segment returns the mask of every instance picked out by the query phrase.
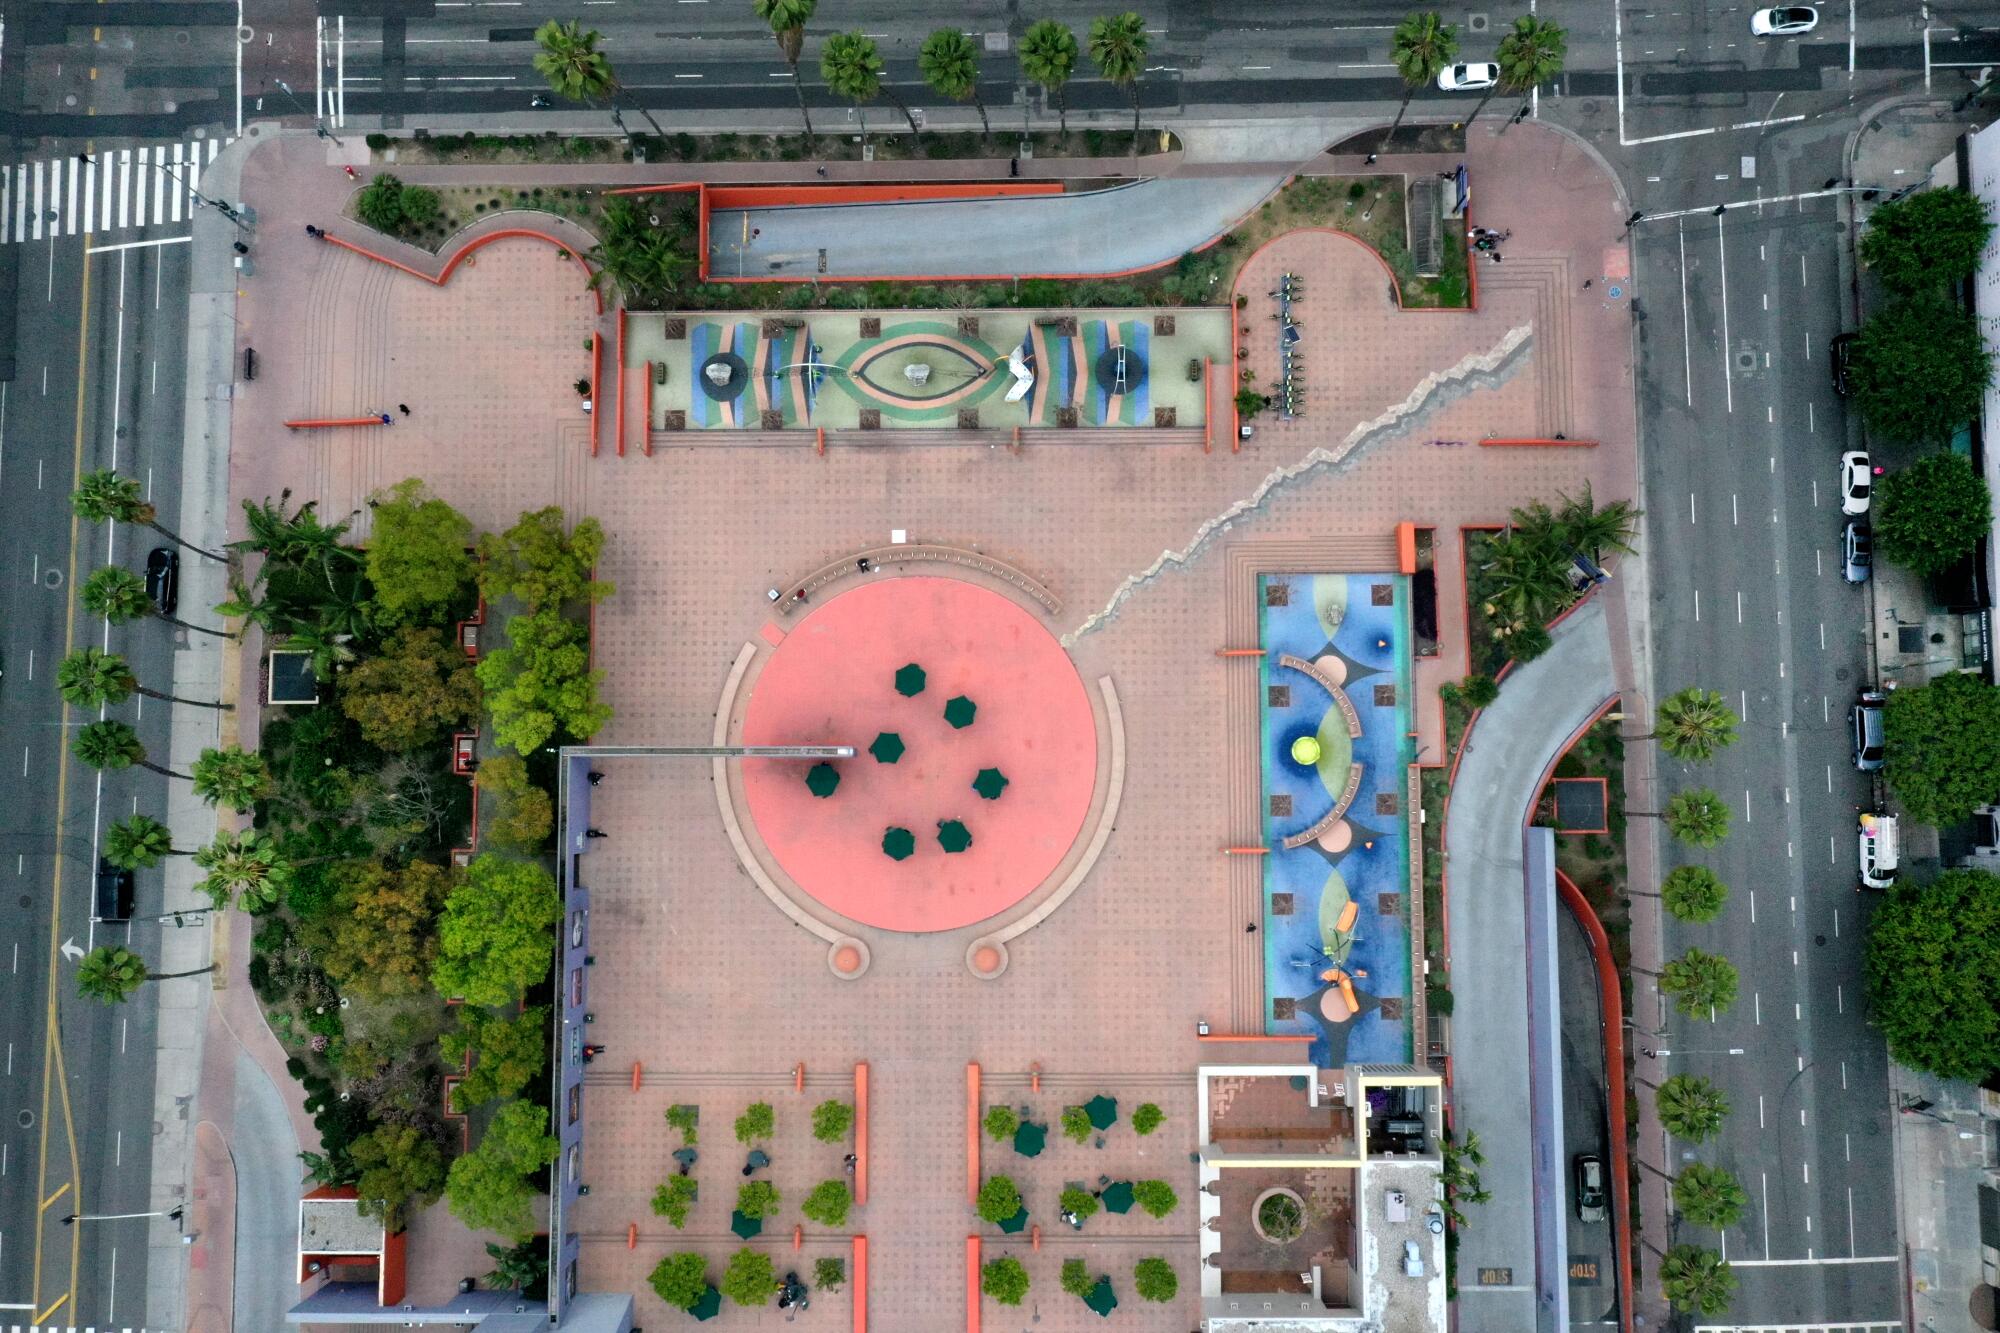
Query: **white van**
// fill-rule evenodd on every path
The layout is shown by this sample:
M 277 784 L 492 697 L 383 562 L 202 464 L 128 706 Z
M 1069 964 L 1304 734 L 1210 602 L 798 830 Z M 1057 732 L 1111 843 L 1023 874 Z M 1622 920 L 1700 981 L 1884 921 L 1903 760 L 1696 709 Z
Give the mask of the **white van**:
M 1864 813 L 1859 816 L 1859 858 L 1861 887 L 1882 890 L 1893 886 L 1900 861 L 1899 823 L 1896 816 Z

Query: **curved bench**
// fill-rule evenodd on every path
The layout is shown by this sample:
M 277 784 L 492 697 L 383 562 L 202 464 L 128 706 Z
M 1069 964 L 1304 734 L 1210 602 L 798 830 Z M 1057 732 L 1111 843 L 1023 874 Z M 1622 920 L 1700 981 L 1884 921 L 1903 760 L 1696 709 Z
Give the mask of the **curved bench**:
M 1316 841 L 1343 817 L 1358 793 L 1364 773 L 1364 766 L 1358 762 L 1350 763 L 1348 779 L 1342 792 L 1331 810 L 1308 829 L 1283 839 L 1281 846 L 1285 850 L 1293 850 Z
M 1361 723 L 1357 711 L 1343 689 L 1326 673 L 1314 663 L 1309 662 L 1290 654 L 1281 654 L 1278 661 L 1281 666 L 1296 670 L 1316 681 L 1328 692 L 1342 715 L 1351 739 L 1358 739 L 1362 734 Z
M 780 617 L 789 617 L 801 604 L 794 593 L 803 589 L 808 598 L 840 579 L 856 573 L 859 561 L 865 558 L 876 568 L 931 562 L 954 565 L 996 578 L 1027 595 L 1052 617 L 1060 613 L 1061 601 L 1037 580 L 1015 566 L 977 552 L 934 544 L 892 544 L 857 551 L 842 560 L 823 565 L 800 580 L 780 586 L 781 596 L 774 609 Z

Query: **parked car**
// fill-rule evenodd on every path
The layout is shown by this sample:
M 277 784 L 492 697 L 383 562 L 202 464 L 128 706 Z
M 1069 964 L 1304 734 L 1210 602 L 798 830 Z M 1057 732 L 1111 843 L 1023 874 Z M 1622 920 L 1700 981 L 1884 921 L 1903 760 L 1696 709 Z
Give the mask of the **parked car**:
M 1863 812 L 1859 817 L 1859 846 L 1860 887 L 1881 891 L 1893 886 L 1900 861 L 1899 821 L 1896 816 Z
M 1819 20 L 1819 12 L 1811 6 L 1784 6 L 1763 9 L 1753 12 L 1750 23 L 1753 35 L 1765 36 L 1776 35 L 1797 35 L 1813 31 Z
M 1843 578 L 1851 584 L 1866 583 L 1872 574 L 1872 531 L 1866 523 L 1851 519 L 1845 525 L 1842 544 Z
M 1602 1159 L 1596 1154 L 1579 1154 L 1573 1158 L 1575 1205 L 1579 1220 L 1584 1223 L 1598 1223 L 1604 1221 L 1607 1215 Z
M 1880 771 L 1884 764 L 1884 727 L 1883 720 L 1885 697 L 1880 691 L 1864 690 L 1852 707 L 1850 715 L 1853 735 L 1853 760 L 1857 769 L 1866 772 Z
M 1445 91 L 1481 91 L 1495 86 L 1499 78 L 1499 65 L 1492 62 L 1472 62 L 1450 65 L 1440 72 L 1437 81 L 1438 88 Z
M 134 875 L 131 870 L 118 868 L 100 859 L 96 877 L 93 920 L 100 922 L 126 922 L 132 917 L 134 894 Z
M 1829 347 L 1833 388 L 1838 395 L 1845 397 L 1851 393 L 1851 381 L 1850 376 L 1852 347 L 1857 336 L 1853 333 L 1841 333 L 1831 340 Z
M 146 566 L 146 584 L 148 594 L 156 609 L 164 616 L 173 616 L 177 607 L 179 560 L 177 552 L 167 547 L 157 547 L 150 552 Z
M 1875 473 L 1868 454 L 1862 451 L 1843 452 L 1840 461 L 1840 485 L 1842 514 L 1857 516 L 1868 512 L 1872 495 L 1872 484 Z

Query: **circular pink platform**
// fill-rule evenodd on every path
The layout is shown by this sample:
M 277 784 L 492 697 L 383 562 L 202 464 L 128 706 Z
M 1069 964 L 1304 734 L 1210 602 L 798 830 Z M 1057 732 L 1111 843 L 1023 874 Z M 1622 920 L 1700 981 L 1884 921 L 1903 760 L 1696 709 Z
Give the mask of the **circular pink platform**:
M 811 761 L 746 760 L 741 770 L 750 821 L 783 869 L 802 889 L 834 912 L 874 927 L 911 932 L 951 930 L 985 920 L 1019 903 L 1047 880 L 1072 846 L 1087 813 L 1095 781 L 1096 735 L 1088 694 L 1067 653 L 1035 617 L 1004 596 L 958 580 L 932 577 L 878 577 L 813 607 L 774 651 L 752 684 L 743 733 L 744 744 L 849 744 L 857 757 L 835 762 L 842 781 L 830 799 L 813 797 L 804 780 Z M 946 854 L 936 840 L 937 823 L 948 818 L 964 821 L 974 841 L 963 853 Z M 881 852 L 882 833 L 891 825 L 909 829 L 916 837 L 916 854 L 898 863 Z M 907 747 L 898 764 L 879 764 L 867 751 L 878 732 L 898 733 Z M 980 768 L 999 767 L 1010 782 L 998 800 L 984 800 L 970 786 Z M 978 705 L 973 725 L 956 730 L 943 717 L 945 701 L 962 693 Z M 893 676 L 907 662 L 923 666 L 928 686 L 914 698 L 897 694 Z

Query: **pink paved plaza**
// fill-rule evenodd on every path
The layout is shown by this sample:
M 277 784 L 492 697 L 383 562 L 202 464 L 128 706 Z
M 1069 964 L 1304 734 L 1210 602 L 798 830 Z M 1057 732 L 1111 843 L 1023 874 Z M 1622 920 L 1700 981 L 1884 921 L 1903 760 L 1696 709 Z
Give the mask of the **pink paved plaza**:
M 691 1246 L 725 1260 L 737 1170 L 728 1122 L 759 1097 L 778 1106 L 774 1174 L 786 1202 L 763 1238 L 784 1271 L 868 1237 L 870 1328 L 930 1333 L 966 1326 L 965 1238 L 1025 1261 L 1035 1288 L 1018 1312 L 984 1302 L 985 1327 L 1188 1329 L 1199 1320 L 1194 1191 L 1196 1029 L 1262 1031 L 1258 878 L 1221 852 L 1259 835 L 1254 671 L 1216 655 L 1255 636 L 1255 571 L 1395 571 L 1397 522 L 1436 528 L 1441 655 L 1417 666 L 1416 744 L 1425 763 L 1442 752 L 1436 686 L 1467 671 L 1458 529 L 1589 484 L 1601 500 L 1634 495 L 1630 288 L 1608 300 L 1606 276 L 1623 277 L 1619 198 L 1591 159 L 1567 140 L 1528 125 L 1501 139 L 1479 130 L 1466 156 L 1482 182 L 1477 220 L 1514 233 L 1504 266 L 1481 265 L 1477 312 L 1399 312 L 1377 257 L 1347 237 L 1310 231 L 1279 238 L 1244 269 L 1250 365 L 1268 385 L 1276 356 L 1262 297 L 1284 270 L 1304 276 L 1310 411 L 1294 421 L 1265 415 L 1244 450 L 1027 434 L 1019 451 L 935 440 L 813 450 L 808 437 L 709 432 L 666 448 L 593 456 L 571 381 L 590 372 L 589 335 L 612 330 L 572 265 L 537 240 L 498 240 L 439 288 L 304 236 L 301 222 L 334 220 L 347 184 L 308 141 L 266 145 L 250 158 L 245 192 L 270 179 L 263 276 L 240 299 L 242 333 L 262 364 L 234 404 L 232 495 L 260 499 L 285 487 L 341 516 L 413 474 L 488 530 L 550 502 L 601 520 L 610 537 L 599 574 L 618 589 L 597 611 L 595 657 L 617 716 L 598 743 L 705 744 L 719 731 L 753 741 L 870 741 L 880 729 L 904 733 L 908 771 L 876 774 L 864 747 L 830 801 L 806 792 L 803 765 L 732 766 L 720 792 L 708 762 L 625 761 L 593 792 L 592 913 L 594 1038 L 609 1050 L 591 1073 L 589 1195 L 575 1209 L 585 1289 L 635 1291 L 644 1327 L 677 1327 L 643 1282 L 662 1253 Z M 1101 1148 L 1060 1140 L 1032 1162 L 988 1145 L 988 1166 L 1015 1174 L 1044 1236 L 1040 1252 L 977 1221 L 966 1199 L 966 1067 L 983 1067 L 987 1104 L 1023 1105 L 1044 1121 L 1096 1093 L 1164 1108 L 1164 1128 L 1140 1139 L 1123 1119 Z M 840 1153 L 801 1132 L 815 1101 L 850 1093 L 857 1062 L 871 1069 L 868 1200 L 838 1233 L 805 1222 L 802 1251 L 791 1248 L 803 1191 L 840 1171 Z M 1060 602 L 1052 614 L 990 573 L 928 564 L 843 575 L 786 617 L 766 597 L 830 563 L 885 545 L 894 531 L 1023 570 Z M 826 942 L 759 891 L 721 815 L 717 798 L 748 815 L 754 850 L 841 918 L 870 955 L 858 981 L 835 975 Z M 1183 1201 L 1170 1217 L 1101 1216 L 1078 1235 L 1054 1220 L 1056 1192 L 1099 1177 L 1168 1179 Z M 1009 941 L 1004 975 L 975 977 L 967 956 L 987 917 L 1042 900 L 1108 811 L 1102 851 L 1048 918 Z M 704 1193 L 683 1233 L 645 1207 L 679 1144 L 661 1114 L 677 1101 L 701 1105 Z M 1115 1277 L 1121 1307 L 1103 1322 L 1057 1288 L 1056 1271 L 1072 1255 Z M 1181 1296 L 1155 1311 L 1132 1294 L 1131 1263 L 1154 1253 L 1175 1264 Z M 413 415 L 375 430 L 287 433 L 284 418 L 356 415 L 402 402 Z M 1013 784 L 998 802 L 942 796 L 986 765 L 986 743 Z M 955 813 L 974 826 L 974 851 L 947 858 L 931 842 L 935 821 Z M 894 695 L 882 674 L 914 660 L 933 672 L 916 704 Z M 882 826 L 911 827 L 924 851 L 899 867 L 878 852 Z M 1560 434 L 1598 448 L 1478 448 L 1476 440 Z M 934 714 L 958 692 L 980 704 L 979 722 L 956 735 Z M 800 1325 L 848 1327 L 848 1302 L 816 1299 Z M 420 1219 L 413 1256 L 452 1225 L 440 1207 Z M 725 1310 L 718 1327 L 762 1327 L 784 1316 Z M 1291 468 L 1254 509 L 1235 509 Z

